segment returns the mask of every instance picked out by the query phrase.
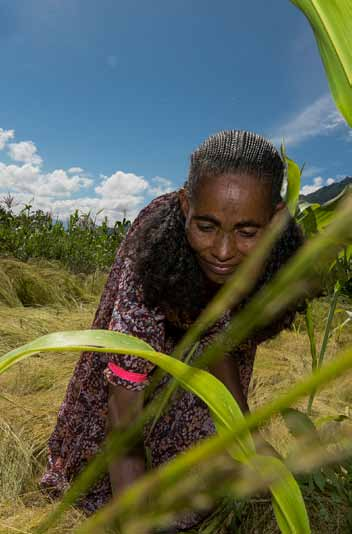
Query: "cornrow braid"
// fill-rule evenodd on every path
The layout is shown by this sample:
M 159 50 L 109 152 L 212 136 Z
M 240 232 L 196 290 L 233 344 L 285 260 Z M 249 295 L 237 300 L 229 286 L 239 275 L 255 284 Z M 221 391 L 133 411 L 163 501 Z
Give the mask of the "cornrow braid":
M 202 178 L 209 177 L 214 178 L 223 174 L 241 172 L 255 175 L 259 178 L 271 184 L 273 205 L 276 205 L 281 199 L 281 191 L 284 174 L 284 164 L 275 146 L 257 133 L 239 130 L 230 130 L 220 132 L 207 138 L 192 154 L 188 179 L 185 186 L 191 197 L 195 196 Z

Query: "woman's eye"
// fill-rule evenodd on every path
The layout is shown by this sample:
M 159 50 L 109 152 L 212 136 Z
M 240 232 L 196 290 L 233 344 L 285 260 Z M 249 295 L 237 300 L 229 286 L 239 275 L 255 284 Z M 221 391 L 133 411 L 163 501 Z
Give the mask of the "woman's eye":
M 203 224 L 197 224 L 197 227 L 200 231 L 205 232 L 210 232 L 214 230 L 214 226 L 213 225 Z
M 239 233 L 241 237 L 248 238 L 252 238 L 256 236 L 257 234 L 257 230 L 247 230 L 241 229 L 243 230 L 239 230 Z

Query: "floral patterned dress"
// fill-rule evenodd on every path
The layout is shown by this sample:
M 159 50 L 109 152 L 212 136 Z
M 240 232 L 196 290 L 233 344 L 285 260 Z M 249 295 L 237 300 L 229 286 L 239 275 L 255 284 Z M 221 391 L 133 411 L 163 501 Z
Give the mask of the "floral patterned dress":
M 156 367 L 151 363 L 135 356 L 85 352 L 81 356 L 76 366 L 58 415 L 57 423 L 49 441 L 49 451 L 48 468 L 41 481 L 42 489 L 49 489 L 53 495 L 60 496 L 89 460 L 99 449 L 105 437 L 108 399 L 108 384 L 121 385 L 128 389 L 139 390 L 147 386 L 149 381 L 133 383 L 117 376 L 107 366 L 111 361 L 128 371 L 152 375 Z M 158 197 L 142 210 L 130 229 L 124 241 L 119 248 L 92 325 L 93 329 L 108 329 L 136 336 L 149 343 L 155 350 L 170 354 L 189 326 L 177 324 L 158 307 L 148 308 L 144 301 L 142 288 L 136 279 L 131 251 L 131 238 L 150 214 L 162 204 L 167 203 L 178 193 L 174 192 Z M 192 393 L 181 390 L 150 433 L 149 427 L 145 431 L 145 445 L 149 448 L 153 468 L 169 460 L 195 443 L 213 434 L 215 430 L 207 406 Z M 231 353 L 237 359 L 243 391 L 246 397 L 252 372 L 256 348 L 254 343 L 248 342 Z M 81 501 L 80 506 L 88 513 L 93 513 L 111 498 L 110 476 L 106 475 Z M 204 334 L 193 359 L 197 358 L 204 348 L 229 320 L 227 313 Z M 170 378 L 165 376 L 157 389 L 164 388 Z M 183 526 L 188 528 L 193 525 L 189 517 Z

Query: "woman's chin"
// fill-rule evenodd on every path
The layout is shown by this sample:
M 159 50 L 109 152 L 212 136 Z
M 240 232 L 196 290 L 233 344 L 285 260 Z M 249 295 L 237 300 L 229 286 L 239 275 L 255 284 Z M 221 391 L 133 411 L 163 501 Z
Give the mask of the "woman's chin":
M 215 273 L 212 271 L 203 268 L 203 271 L 206 276 L 208 280 L 218 285 L 222 285 L 230 279 L 233 273 L 227 274 L 223 274 Z

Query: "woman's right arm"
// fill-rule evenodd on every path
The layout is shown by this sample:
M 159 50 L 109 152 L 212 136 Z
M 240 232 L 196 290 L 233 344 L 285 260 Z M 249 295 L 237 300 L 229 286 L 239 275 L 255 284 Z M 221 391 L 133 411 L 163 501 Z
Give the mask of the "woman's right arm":
M 118 429 L 122 429 L 132 425 L 142 410 L 144 393 L 143 391 L 135 391 L 129 390 L 122 386 L 109 384 L 108 415 L 108 430 Z M 144 473 L 145 467 L 144 451 L 142 446 L 133 449 L 123 456 L 118 458 L 109 465 L 109 473 L 113 496 L 118 495 Z

